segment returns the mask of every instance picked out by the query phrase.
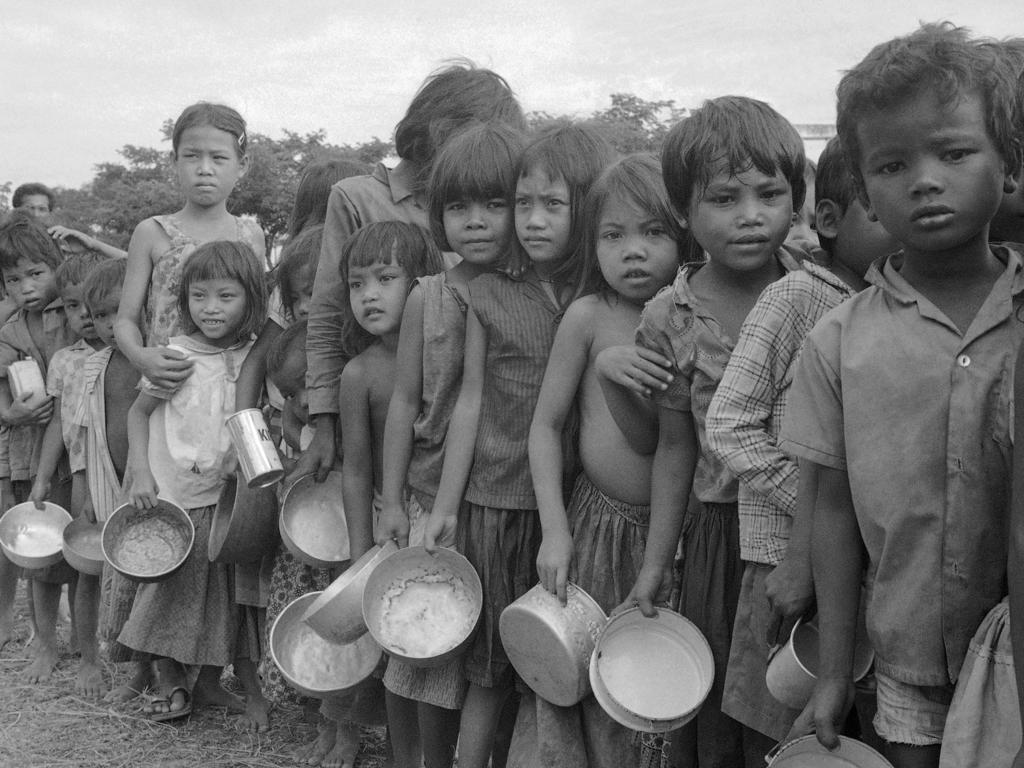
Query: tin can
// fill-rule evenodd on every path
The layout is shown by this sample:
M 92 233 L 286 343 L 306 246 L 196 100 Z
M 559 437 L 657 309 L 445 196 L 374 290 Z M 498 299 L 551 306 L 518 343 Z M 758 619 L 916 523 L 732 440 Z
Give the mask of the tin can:
M 240 411 L 230 416 L 226 421 L 227 427 L 238 456 L 240 468 L 249 488 L 266 487 L 283 478 L 284 472 L 277 449 L 271 438 L 270 433 L 262 413 L 259 409 L 252 408 Z
M 19 401 L 27 394 L 31 395 L 27 402 L 28 407 L 35 407 L 46 399 L 46 390 L 41 371 L 35 360 L 29 359 L 13 362 L 8 367 L 8 380 L 12 398 Z

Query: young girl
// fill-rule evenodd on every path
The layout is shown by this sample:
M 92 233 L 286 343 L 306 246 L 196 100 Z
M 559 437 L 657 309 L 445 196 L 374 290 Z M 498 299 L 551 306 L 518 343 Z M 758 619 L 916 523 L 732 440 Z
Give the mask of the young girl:
M 376 537 L 378 543 L 395 538 L 401 546 L 422 544 L 424 528 L 437 491 L 444 454 L 444 441 L 461 379 L 469 280 L 505 265 L 514 240 L 513 210 L 510 194 L 515 182 L 514 169 L 523 145 L 518 132 L 496 124 L 484 124 L 465 131 L 448 142 L 435 163 L 429 186 L 429 216 L 436 243 L 444 250 L 457 252 L 462 262 L 442 274 L 421 278 L 413 287 L 405 307 L 397 354 L 398 369 L 386 423 L 383 450 L 382 510 Z M 424 762 L 433 768 L 451 765 L 457 737 L 459 713 L 466 690 L 459 660 L 438 669 L 421 670 L 391 659 L 384 677 L 393 742 L 403 733 L 405 749 L 395 748 L 396 757 L 419 759 L 421 743 Z M 418 762 L 399 760 L 397 766 L 418 766 Z
M 202 667 L 191 693 L 194 705 L 213 704 L 244 712 L 241 701 L 220 686 L 221 669 L 234 659 L 235 641 L 239 626 L 237 609 L 229 589 L 229 565 L 209 562 L 206 553 L 213 512 L 227 474 L 233 470 L 234 458 L 225 422 L 234 404 L 234 385 L 239 370 L 266 315 L 267 294 L 262 264 L 250 247 L 238 242 L 216 241 L 202 245 L 184 264 L 178 296 L 178 307 L 187 335 L 172 336 L 168 341 L 189 358 L 193 374 L 174 388 L 160 387 L 143 377 L 139 395 L 128 414 L 130 481 L 127 494 L 133 505 L 148 508 L 155 506 L 158 494 L 173 500 L 187 510 L 196 530 L 194 549 L 182 569 L 165 581 L 141 585 L 119 641 L 127 647 L 159 657 L 158 668 L 163 697 L 153 714 L 180 713 L 189 710 L 184 664 Z
M 566 305 L 582 291 L 580 205 L 588 187 L 614 155 L 609 145 L 589 127 L 564 123 L 543 132 L 528 145 L 517 165 L 514 212 L 516 236 L 532 263 L 520 279 L 497 273 L 480 275 L 470 285 L 462 386 L 452 417 L 437 495 L 424 538 L 428 550 L 454 535 L 457 549 L 477 568 L 483 585 L 484 608 L 477 634 L 465 656 L 465 674 L 469 684 L 460 727 L 459 765 L 463 768 L 483 768 L 488 762 L 499 713 L 515 679 L 497 630 L 500 612 L 536 582 L 535 562 L 540 532 L 527 455 L 527 433 L 555 331 Z
M 617 427 L 607 407 L 595 369 L 599 352 L 618 351 L 617 364 L 625 369 L 640 362 L 632 342 L 643 304 L 672 280 L 680 263 L 684 234 L 673 216 L 658 161 L 651 156 L 635 155 L 620 160 L 601 175 L 585 201 L 583 216 L 586 231 L 585 260 L 597 291 L 571 303 L 557 331 L 530 430 L 530 465 L 543 533 L 537 564 L 541 583 L 564 603 L 569 575 L 608 612 L 621 603 L 633 585 L 643 554 L 648 527 L 652 457 L 635 451 Z M 539 755 L 558 756 L 558 766 L 592 766 L 636 765 L 640 757 L 631 732 L 610 719 L 591 696 L 573 709 L 557 707 L 536 696 L 524 696 L 519 724 L 533 723 L 536 733 L 525 742 L 535 744 Z M 563 501 L 562 467 L 562 434 L 574 405 L 580 413 L 579 453 L 581 468 L 567 511 Z

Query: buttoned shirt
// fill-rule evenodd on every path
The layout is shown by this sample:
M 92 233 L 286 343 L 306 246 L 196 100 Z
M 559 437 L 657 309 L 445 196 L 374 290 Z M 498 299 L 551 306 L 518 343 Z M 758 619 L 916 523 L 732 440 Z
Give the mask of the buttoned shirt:
M 792 387 L 781 443 L 783 450 L 848 474 L 854 508 L 867 556 L 867 623 L 879 671 L 911 685 L 940 685 L 956 681 L 971 637 L 989 610 L 1006 594 L 1007 527 L 1010 479 L 1010 408 L 1014 360 L 1024 334 L 1024 281 L 1019 254 L 1002 246 L 993 250 L 1007 264 L 967 330 L 963 333 L 933 304 L 899 275 L 898 260 L 891 256 L 869 270 L 870 287 L 827 314 L 808 336 Z

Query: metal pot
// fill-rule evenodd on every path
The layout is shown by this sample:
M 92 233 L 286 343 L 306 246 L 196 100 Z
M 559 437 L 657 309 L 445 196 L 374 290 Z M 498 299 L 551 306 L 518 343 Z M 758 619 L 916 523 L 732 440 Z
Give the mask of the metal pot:
M 313 474 L 300 477 L 286 490 L 281 505 L 279 520 L 279 531 L 286 548 L 299 560 L 315 568 L 327 568 L 339 565 L 349 559 L 349 539 L 342 498 L 342 472 L 331 471 L 324 482 L 317 483 Z
M 129 579 L 141 582 L 155 582 L 167 579 L 181 568 L 189 557 L 195 542 L 195 528 L 189 516 L 183 509 L 167 499 L 159 498 L 157 507 L 147 509 L 125 504 L 115 509 L 104 523 L 101 539 L 103 556 L 117 572 Z
M 278 527 L 278 506 L 275 491 L 267 488 L 249 488 L 237 471 L 226 483 L 221 493 L 213 516 L 208 544 L 208 557 L 211 562 L 232 563 L 250 563 L 275 552 L 279 538 Z
M 42 509 L 38 509 L 33 502 L 25 502 L 11 506 L 0 518 L 0 547 L 10 561 L 26 569 L 39 569 L 54 565 L 62 561 L 62 532 L 72 519 L 70 514 L 62 507 L 47 501 Z

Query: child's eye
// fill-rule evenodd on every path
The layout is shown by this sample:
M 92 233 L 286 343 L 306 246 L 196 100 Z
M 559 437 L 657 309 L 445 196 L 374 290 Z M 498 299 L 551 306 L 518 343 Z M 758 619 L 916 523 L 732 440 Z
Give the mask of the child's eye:
M 508 206 L 504 199 L 492 199 L 487 202 L 487 207 L 490 209 L 503 209 Z
M 717 205 L 727 205 L 733 201 L 732 195 L 720 194 L 718 195 L 714 195 L 709 197 L 710 202 Z
M 777 189 L 769 189 L 771 190 L 766 190 L 762 193 L 762 197 L 767 200 L 774 200 L 784 195 L 784 191 Z
M 884 175 L 889 175 L 897 173 L 903 168 L 902 163 L 898 161 L 894 161 L 881 165 L 878 169 L 878 173 Z
M 530 202 L 525 198 L 517 197 L 514 202 L 515 206 L 518 208 L 526 208 L 530 207 Z
M 556 208 L 567 205 L 565 201 L 555 198 L 550 198 L 546 203 L 547 207 L 552 208 Z
M 601 234 L 600 237 L 605 240 L 610 241 L 615 241 L 619 240 L 622 236 L 621 232 L 615 231 L 608 231 Z
M 955 149 L 947 151 L 946 155 L 947 159 L 956 162 L 964 159 L 971 153 L 970 150 L 964 149 Z
M 647 232 L 648 236 L 653 237 L 662 237 L 667 235 L 667 230 L 663 227 L 658 226 L 649 228 Z
M 452 212 L 460 211 L 465 209 L 465 204 L 461 201 L 449 202 L 451 203 L 446 204 L 444 210 Z

